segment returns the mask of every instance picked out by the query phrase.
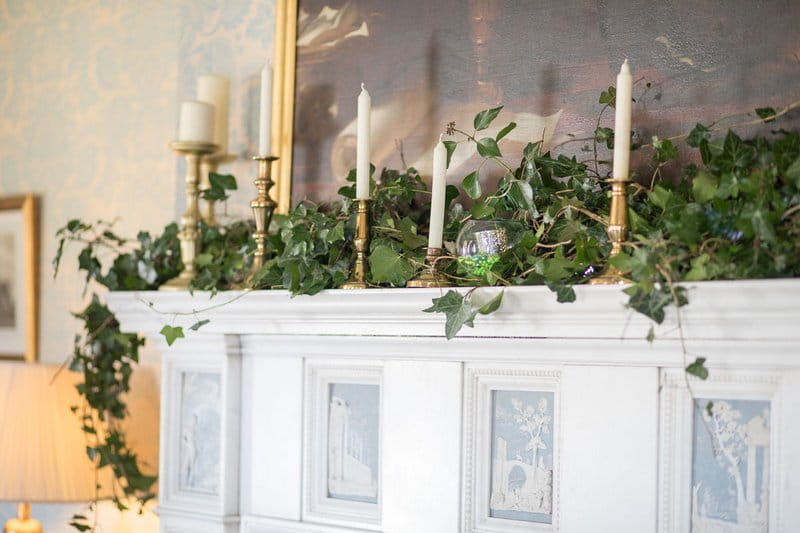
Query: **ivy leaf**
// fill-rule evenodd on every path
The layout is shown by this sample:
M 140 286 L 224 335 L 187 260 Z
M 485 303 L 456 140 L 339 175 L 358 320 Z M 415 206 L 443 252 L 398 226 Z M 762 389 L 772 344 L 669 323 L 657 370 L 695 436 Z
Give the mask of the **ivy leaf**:
M 775 120 L 775 116 L 776 112 L 774 108 L 770 107 L 763 107 L 761 108 L 756 108 L 755 111 L 758 116 L 765 122 L 770 122 Z
M 486 218 L 490 216 L 494 213 L 495 209 L 494 207 L 485 203 L 481 201 L 475 203 L 470 210 L 470 212 L 475 219 L 482 219 Z
M 369 257 L 370 270 L 374 282 L 386 282 L 396 286 L 404 286 L 406 282 L 412 278 L 415 273 L 415 269 L 411 263 L 404 257 L 387 245 L 382 244 L 375 247 Z
M 211 322 L 210 321 L 209 319 L 203 319 L 205 320 L 200 320 L 194 323 L 189 329 L 194 330 L 192 331 L 197 331 L 203 326 Z
M 474 127 L 476 131 L 480 131 L 486 129 L 491 123 L 498 115 L 503 108 L 503 105 L 498 107 L 484 110 L 477 114 L 474 119 Z
M 713 199 L 716 193 L 719 184 L 717 178 L 705 170 L 700 170 L 692 180 L 692 190 L 695 200 L 702 203 L 705 203 Z
M 494 139 L 498 142 L 516 128 L 517 124 L 515 122 L 511 122 L 506 126 L 502 129 L 500 131 Z
M 462 186 L 469 197 L 473 199 L 478 199 L 482 194 L 479 176 L 477 171 L 473 171 L 464 178 L 462 182 Z
M 616 88 L 610 85 L 606 91 L 602 91 L 599 100 L 599 104 L 609 105 L 611 108 L 615 107 L 616 97 Z
M 697 377 L 702 380 L 708 379 L 709 372 L 705 365 L 706 358 L 702 357 L 697 357 L 694 362 L 688 365 L 685 369 L 687 373 Z
M 433 313 L 444 313 L 446 317 L 445 331 L 446 337 L 449 340 L 456 336 L 463 326 L 474 327 L 474 319 L 478 311 L 473 306 L 471 301 L 458 292 L 451 289 L 444 296 L 432 299 L 432 306 L 423 310 L 424 312 Z
M 655 335 L 653 326 L 651 325 L 646 336 L 646 339 L 648 343 L 653 343 L 654 339 L 655 339 Z
M 159 331 L 164 337 L 169 347 L 179 338 L 183 338 L 185 337 L 182 326 L 174 327 L 166 325 Z
M 614 132 L 611 128 L 603 127 L 598 127 L 595 131 L 595 140 L 599 143 L 605 143 L 608 149 L 614 149 Z
M 547 287 L 557 295 L 557 302 L 562 303 L 568 303 L 576 300 L 576 295 L 572 286 L 570 286 L 563 282 L 558 281 L 556 282 L 546 282 Z
M 483 157 L 501 157 L 501 153 L 495 139 L 487 137 L 477 141 L 477 150 L 479 154 Z
M 710 132 L 709 128 L 702 124 L 696 123 L 695 127 L 692 130 L 686 140 L 686 143 L 690 146 L 696 148 L 700 146 L 702 140 L 707 140 L 710 136 Z
M 504 293 L 504 290 L 502 290 L 490 300 L 479 308 L 478 309 L 478 313 L 485 315 L 490 314 L 494 312 L 500 307 Z
M 237 190 L 237 184 L 236 180 L 234 176 L 230 174 L 220 174 L 213 172 L 209 172 L 209 179 L 212 187 L 217 187 L 226 190 Z
M 448 140 L 444 140 L 446 141 L 442 141 L 445 147 L 446 151 L 446 168 L 449 168 L 452 156 L 454 153 L 457 146 L 457 142 Z
M 800 189 L 800 154 L 786 170 L 784 174 L 786 179 L 793 183 L 797 189 Z
M 670 139 L 665 139 L 661 140 L 656 136 L 652 136 L 652 143 L 654 150 L 653 158 L 656 163 L 663 164 L 675 158 L 678 154 L 677 149 Z
M 708 401 L 705 409 L 707 416 L 711 417 L 713 414 L 714 402 L 712 401 Z

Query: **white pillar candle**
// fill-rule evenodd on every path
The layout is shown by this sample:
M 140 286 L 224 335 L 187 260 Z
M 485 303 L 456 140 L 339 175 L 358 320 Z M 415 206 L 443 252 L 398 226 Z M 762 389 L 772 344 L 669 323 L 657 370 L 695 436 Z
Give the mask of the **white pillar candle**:
M 445 209 L 446 177 L 446 162 L 447 154 L 445 146 L 440 135 L 439 141 L 433 151 L 433 165 L 431 211 L 429 229 L 428 248 L 442 248 L 443 232 Z
M 267 62 L 261 72 L 260 108 L 259 121 L 259 136 L 258 155 L 262 157 L 270 156 L 272 151 L 271 140 L 272 84 L 273 72 L 271 62 Z
M 358 98 L 357 133 L 356 188 L 356 195 L 357 199 L 369 199 L 370 195 L 370 134 L 371 98 L 363 83 L 361 85 L 361 92 Z
M 205 142 L 209 143 L 213 142 L 214 122 L 214 115 L 215 111 L 214 106 L 206 102 L 192 101 L 182 102 L 180 115 L 178 137 L 178 141 L 184 141 Z
M 227 154 L 228 146 L 228 124 L 229 102 L 229 88 L 230 84 L 228 78 L 220 75 L 213 74 L 200 76 L 197 83 L 197 100 L 211 104 L 215 106 L 214 134 L 213 137 L 214 143 L 220 146 L 220 151 Z
M 613 178 L 620 180 L 629 180 L 630 149 L 631 131 L 632 96 L 632 77 L 628 63 L 626 58 L 617 77 L 614 147 L 613 162 Z

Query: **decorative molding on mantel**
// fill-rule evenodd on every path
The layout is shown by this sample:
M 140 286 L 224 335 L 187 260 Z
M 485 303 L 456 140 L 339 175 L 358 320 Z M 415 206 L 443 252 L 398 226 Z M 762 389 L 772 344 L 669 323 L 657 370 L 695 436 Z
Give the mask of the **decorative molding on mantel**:
M 221 292 L 212 297 L 208 292 L 111 292 L 106 295 L 107 303 L 120 320 L 123 330 L 155 334 L 167 323 L 187 327 L 200 319 L 210 320 L 201 333 L 306 336 L 310 335 L 412 337 L 444 337 L 444 315 L 421 311 L 431 305 L 431 300 L 443 294 L 439 289 L 369 289 L 364 290 L 327 290 L 316 295 L 291 297 L 286 291 Z M 559 304 L 553 292 L 542 286 L 506 287 L 501 308 L 493 314 L 476 318 L 474 328 L 463 328 L 458 337 L 581 339 L 643 339 L 652 324 L 650 320 L 626 307 L 627 297 L 620 286 L 575 286 L 576 302 Z M 686 283 L 690 304 L 680 309 L 685 338 L 697 341 L 713 340 L 782 343 L 800 341 L 800 279 L 716 281 Z M 664 323 L 654 328 L 657 341 L 677 340 L 678 336 L 674 311 L 670 311 Z M 489 300 L 500 288 L 480 288 L 475 294 L 476 301 Z M 470 288 L 458 288 L 463 294 Z

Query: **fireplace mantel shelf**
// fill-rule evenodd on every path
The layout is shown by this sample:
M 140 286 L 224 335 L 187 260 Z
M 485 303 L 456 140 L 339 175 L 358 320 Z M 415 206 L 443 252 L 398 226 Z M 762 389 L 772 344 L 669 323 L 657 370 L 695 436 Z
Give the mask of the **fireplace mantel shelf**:
M 107 295 L 108 302 L 127 331 L 157 332 L 167 323 L 186 327 L 203 318 L 211 321 L 201 329 L 205 333 L 280 335 L 302 335 L 444 337 L 444 314 L 421 312 L 431 305 L 431 300 L 443 294 L 439 289 L 369 289 L 365 290 L 327 290 L 313 296 L 292 297 L 285 291 L 225 291 L 213 296 L 204 292 L 113 292 Z M 501 309 L 490 315 L 476 317 L 474 328 L 464 327 L 458 338 L 512 338 L 619 339 L 642 340 L 653 323 L 647 317 L 626 308 L 627 297 L 620 286 L 578 286 L 576 302 L 561 304 L 556 301 L 555 294 L 544 286 L 506 288 Z M 800 338 L 800 279 L 783 280 L 753 280 L 686 283 L 690 304 L 682 308 L 681 315 L 685 339 L 697 340 L 797 342 Z M 664 323 L 654 327 L 656 341 L 678 340 L 675 312 L 670 310 Z M 501 288 L 479 288 L 474 295 L 477 301 L 487 300 Z M 468 288 L 457 288 L 463 294 Z

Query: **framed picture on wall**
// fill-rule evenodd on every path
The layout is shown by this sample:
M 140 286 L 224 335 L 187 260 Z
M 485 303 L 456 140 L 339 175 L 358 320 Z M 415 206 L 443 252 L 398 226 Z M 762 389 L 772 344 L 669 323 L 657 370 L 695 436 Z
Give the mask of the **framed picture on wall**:
M 382 493 L 381 482 L 381 396 L 382 370 L 381 365 L 361 362 L 357 365 L 324 363 L 310 360 L 307 365 L 305 448 L 306 452 L 305 475 L 304 519 L 351 527 L 373 529 L 380 526 Z
M 516 158 L 528 142 L 544 141 L 544 146 L 587 160 L 583 147 L 592 140 L 602 106 L 598 105 L 599 94 L 613 84 L 623 59 L 629 58 L 636 82 L 633 127 L 640 140 L 686 133 L 696 124 L 770 105 L 777 107 L 794 101 L 799 88 L 794 20 L 800 19 L 800 3 L 764 5 L 758 16 L 765 23 L 754 26 L 737 14 L 750 6 L 747 0 L 733 0 L 733 9 L 721 11 L 711 4 L 687 10 L 653 0 L 610 7 L 602 3 L 574 0 L 542 5 L 532 2 L 500 2 L 496 0 L 403 0 L 277 0 L 273 104 L 273 139 L 280 158 L 274 171 L 282 211 L 306 198 L 316 202 L 333 200 L 355 162 L 357 98 L 362 81 L 371 94 L 371 160 L 377 169 L 415 167 L 422 176 L 430 176 L 432 149 L 450 121 L 470 132 L 476 112 L 503 104 L 502 114 L 485 133 L 491 137 L 512 120 L 518 125 L 504 140 L 503 153 Z M 455 183 L 477 167 L 473 149 L 462 148 L 452 156 L 449 175 Z M 635 152 L 632 165 L 648 166 L 651 153 Z M 502 171 L 486 164 L 481 177 L 499 177 Z M 606 113 L 600 126 L 613 126 L 613 113 Z M 695 35 L 706 36 L 699 47 Z
M 0 357 L 4 359 L 22 359 L 28 361 L 37 360 L 38 310 L 38 226 L 35 196 L 29 195 L 0 197 Z
M 510 533 L 558 531 L 559 507 L 560 402 L 559 397 L 560 370 L 553 368 L 536 368 L 511 365 L 486 367 L 468 365 L 466 371 L 464 414 L 464 502 L 462 530 L 469 533 L 492 532 Z

